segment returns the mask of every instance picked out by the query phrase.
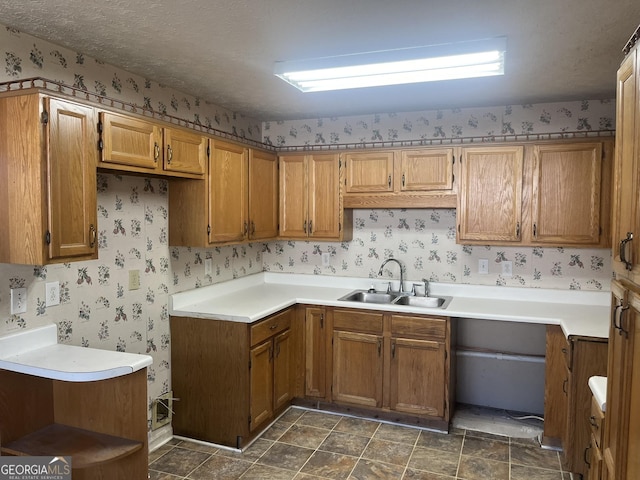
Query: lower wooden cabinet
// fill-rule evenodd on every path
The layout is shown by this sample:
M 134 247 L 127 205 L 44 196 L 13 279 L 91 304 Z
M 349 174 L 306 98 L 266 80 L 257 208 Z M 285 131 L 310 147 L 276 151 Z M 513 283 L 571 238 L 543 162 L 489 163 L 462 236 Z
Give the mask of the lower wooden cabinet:
M 443 317 L 404 315 L 348 309 L 334 309 L 333 314 L 332 360 L 333 380 L 331 398 L 333 403 L 376 409 L 400 415 L 417 416 L 441 421 L 433 426 L 448 429 L 452 399 L 452 367 L 450 351 L 451 339 L 451 322 L 449 318 Z
M 327 357 L 326 353 L 327 343 L 327 313 L 324 307 L 304 307 L 304 336 L 305 340 L 304 359 L 305 369 L 304 396 L 324 399 L 327 394 L 326 390 L 327 380 Z
M 543 446 L 562 447 L 565 466 L 567 470 L 577 474 L 586 475 L 589 470 L 585 456 L 585 448 L 590 444 L 591 434 L 589 424 L 591 413 L 591 393 L 587 382 L 592 375 L 605 376 L 607 369 L 607 339 L 573 337 L 567 339 L 559 326 L 547 326 L 547 356 L 545 390 L 545 416 Z
M 298 344 L 297 324 L 294 320 L 296 308 L 289 308 L 252 324 L 219 320 L 184 317 L 171 317 L 172 357 L 172 383 L 174 395 L 181 400 L 174 404 L 173 428 L 175 434 L 238 448 L 245 447 L 258 432 L 289 405 L 293 397 L 296 373 L 296 351 L 303 346 Z

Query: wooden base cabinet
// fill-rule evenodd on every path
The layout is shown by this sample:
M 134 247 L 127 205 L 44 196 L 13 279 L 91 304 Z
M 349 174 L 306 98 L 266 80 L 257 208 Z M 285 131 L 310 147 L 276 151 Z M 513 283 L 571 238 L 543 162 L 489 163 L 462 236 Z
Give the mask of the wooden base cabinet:
M 295 321 L 295 308 L 290 308 L 252 324 L 220 320 L 185 317 L 171 317 L 172 355 L 172 384 L 174 393 L 181 401 L 174 404 L 173 428 L 175 434 L 238 448 L 246 446 L 265 425 L 289 405 L 293 397 L 298 366 L 295 360 L 300 357 L 299 327 Z
M 72 476 L 74 480 L 146 480 L 148 476 L 147 381 L 146 368 L 133 373 L 109 379 L 87 382 L 72 382 L 57 380 L 0 370 L 0 455 L 27 456 L 48 456 L 63 455 L 72 457 Z
M 97 185 L 96 174 L 97 152 L 96 113 L 94 109 L 74 102 L 35 93 L 19 95 L 11 92 L 0 99 L 0 190 L 2 197 L 0 204 L 0 222 L 3 226 L 0 233 L 0 263 L 12 263 L 34 265 L 94 259 L 98 257 L 97 242 Z
M 444 317 L 412 316 L 347 309 L 334 309 L 333 314 L 333 381 L 331 399 L 336 404 L 350 405 L 395 415 L 398 420 L 411 418 L 413 422 L 422 423 L 416 418 L 421 418 L 431 425 L 446 430 L 450 419 L 453 394 L 450 319 Z
M 545 403 L 543 445 L 551 447 L 561 446 L 566 469 L 577 474 L 586 475 L 588 468 L 585 458 L 585 449 L 589 445 L 591 435 L 589 424 L 591 413 L 591 393 L 587 382 L 591 376 L 605 376 L 607 369 L 607 355 L 608 347 L 606 339 L 576 337 L 566 338 L 561 328 L 555 325 L 547 327 L 547 358 L 545 388 Z
M 322 399 L 327 398 L 327 390 L 326 386 L 331 384 L 330 380 L 327 380 L 328 371 L 327 360 L 327 334 L 328 328 L 327 309 L 323 307 L 301 307 L 304 312 L 304 357 L 305 371 L 304 396 Z

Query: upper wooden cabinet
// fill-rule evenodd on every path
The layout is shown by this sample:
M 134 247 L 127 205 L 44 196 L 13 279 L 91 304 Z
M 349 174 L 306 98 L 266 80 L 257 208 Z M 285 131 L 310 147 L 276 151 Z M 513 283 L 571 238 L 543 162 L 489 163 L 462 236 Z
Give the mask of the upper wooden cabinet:
M 222 142 L 214 140 L 210 158 L 208 179 L 209 183 L 209 243 L 242 242 L 247 237 L 249 230 L 247 215 L 248 188 L 248 149 L 240 145 Z
M 613 222 L 612 231 L 613 267 L 617 275 L 628 278 L 636 283 L 640 283 L 640 227 L 639 210 L 640 202 L 638 186 L 640 179 L 640 106 L 638 102 L 640 98 L 639 66 L 637 49 L 633 49 L 622 64 L 617 74 L 616 151 L 613 199 Z
M 96 115 L 93 108 L 65 100 L 33 93 L 25 95 L 11 95 L 0 98 L 0 190 L 3 200 L 0 205 L 0 222 L 4 227 L 0 233 L 0 263 L 14 263 L 36 265 L 67 261 L 97 259 L 97 195 L 96 172 L 97 150 Z
M 458 244 L 483 244 L 591 247 L 606 248 L 609 244 L 609 229 L 613 140 L 604 141 L 558 142 L 521 145 L 498 145 L 490 147 L 462 148 L 461 176 L 458 200 Z
M 600 243 L 601 227 L 600 217 L 602 181 L 602 143 L 581 143 L 579 144 L 565 144 L 535 145 L 534 150 L 534 158 L 532 188 L 532 240 L 537 243 L 598 245 Z
M 342 198 L 340 180 L 340 160 L 338 154 L 322 154 L 308 155 L 289 155 L 280 157 L 280 237 L 293 239 L 344 240 L 348 239 L 351 232 L 350 223 L 350 213 L 345 215 L 342 206 Z
M 521 240 L 522 216 L 522 192 L 524 149 L 522 146 L 491 146 L 493 147 L 464 148 L 462 152 L 460 191 L 458 195 L 458 243 L 477 242 L 516 242 Z
M 436 207 L 455 207 L 456 201 L 454 183 L 454 148 L 425 148 L 415 149 L 343 153 L 345 165 L 345 189 L 344 202 L 346 208 L 403 208 Z
M 276 155 L 269 152 L 248 149 L 242 145 L 211 139 L 212 146 L 206 178 L 199 181 L 179 179 L 171 179 L 169 202 L 169 244 L 175 246 L 206 247 L 212 245 L 229 244 L 274 238 L 278 235 L 278 165 Z
M 163 126 L 149 121 L 130 116 L 107 112 L 100 112 L 100 121 L 99 125 L 101 153 L 99 167 L 104 168 L 136 172 L 180 176 L 188 178 L 201 178 L 206 170 L 206 162 L 208 147 L 208 139 L 200 134 L 184 129 Z

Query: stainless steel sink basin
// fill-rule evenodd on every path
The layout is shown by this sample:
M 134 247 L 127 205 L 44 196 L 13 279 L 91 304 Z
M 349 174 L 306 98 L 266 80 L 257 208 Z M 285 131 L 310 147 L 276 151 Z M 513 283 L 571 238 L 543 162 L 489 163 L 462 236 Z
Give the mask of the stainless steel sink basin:
M 362 290 L 358 290 L 345 295 L 338 300 L 344 301 L 348 301 L 368 303 L 386 304 L 390 304 L 393 300 L 397 298 L 397 295 L 387 293 L 377 292 L 370 292 Z
M 365 290 L 356 290 L 338 299 L 340 301 L 345 301 L 366 303 L 383 304 L 403 305 L 408 306 L 424 308 L 436 308 L 443 309 L 447 307 L 451 301 L 453 297 L 428 297 L 401 295 L 392 293 L 376 292 L 372 292 Z
M 405 305 L 426 308 L 446 308 L 452 299 L 452 297 L 432 297 L 410 296 L 402 296 L 393 301 L 393 303 L 399 305 Z

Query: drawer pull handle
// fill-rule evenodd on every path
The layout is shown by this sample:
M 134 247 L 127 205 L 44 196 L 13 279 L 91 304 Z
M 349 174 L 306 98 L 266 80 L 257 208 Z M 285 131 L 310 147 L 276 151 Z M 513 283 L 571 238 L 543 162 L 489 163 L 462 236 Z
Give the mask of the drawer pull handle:
M 594 415 L 591 415 L 590 418 L 590 422 L 591 426 L 592 426 L 596 429 L 600 428 L 599 427 L 599 426 Z
M 568 394 L 567 387 L 568 383 L 568 379 L 565 379 L 563 382 L 563 384 L 562 389 L 564 394 L 566 395 Z
M 276 324 L 272 325 L 268 328 L 270 328 L 270 330 L 275 330 L 278 326 L 279 325 Z

